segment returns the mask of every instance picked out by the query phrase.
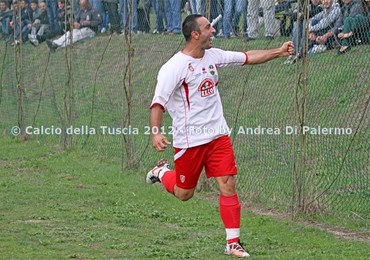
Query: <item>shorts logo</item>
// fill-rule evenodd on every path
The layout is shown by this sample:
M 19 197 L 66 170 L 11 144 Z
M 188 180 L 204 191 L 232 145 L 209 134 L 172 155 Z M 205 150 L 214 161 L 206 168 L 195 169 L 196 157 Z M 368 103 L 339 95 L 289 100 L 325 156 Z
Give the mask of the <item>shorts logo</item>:
M 198 89 L 201 95 L 201 97 L 206 97 L 214 94 L 215 92 L 215 87 L 213 81 L 209 79 L 206 79 L 202 81 Z
M 181 183 L 184 183 L 185 181 L 185 176 L 184 175 L 180 175 L 180 179 Z

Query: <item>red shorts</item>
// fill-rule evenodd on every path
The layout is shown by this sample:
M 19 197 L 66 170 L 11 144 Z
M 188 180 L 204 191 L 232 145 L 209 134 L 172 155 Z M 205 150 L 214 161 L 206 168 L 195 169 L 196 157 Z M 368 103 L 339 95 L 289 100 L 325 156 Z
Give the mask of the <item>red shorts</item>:
M 207 178 L 224 176 L 237 174 L 237 170 L 235 162 L 235 158 L 231 142 L 229 136 L 223 136 L 217 139 L 216 139 L 211 142 L 206 144 L 184 149 L 178 148 L 174 148 L 175 152 L 175 160 L 174 160 L 176 175 L 176 185 L 183 189 L 192 189 L 196 187 L 198 181 L 203 168 L 205 168 L 206 176 Z

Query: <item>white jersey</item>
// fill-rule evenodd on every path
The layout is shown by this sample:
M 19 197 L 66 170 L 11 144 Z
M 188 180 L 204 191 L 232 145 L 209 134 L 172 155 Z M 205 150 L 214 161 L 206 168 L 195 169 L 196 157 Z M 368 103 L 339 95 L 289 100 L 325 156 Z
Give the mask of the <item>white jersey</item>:
M 194 58 L 185 54 L 180 51 L 161 67 L 158 75 L 155 93 L 151 106 L 159 105 L 168 112 L 173 121 L 173 146 L 177 148 L 187 148 L 196 146 L 210 142 L 216 138 L 229 133 L 227 124 L 223 114 L 223 109 L 218 89 L 218 82 L 219 78 L 217 69 L 221 67 L 240 65 L 246 64 L 248 58 L 246 52 L 238 52 L 226 51 L 215 48 L 207 50 L 202 58 Z

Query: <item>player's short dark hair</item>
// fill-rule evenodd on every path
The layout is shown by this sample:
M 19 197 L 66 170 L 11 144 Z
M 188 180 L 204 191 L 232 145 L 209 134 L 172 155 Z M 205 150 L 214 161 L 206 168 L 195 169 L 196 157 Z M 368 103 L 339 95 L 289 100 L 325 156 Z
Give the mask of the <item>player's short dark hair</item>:
M 191 32 L 196 31 L 200 32 L 199 24 L 198 26 L 197 20 L 198 18 L 203 17 L 203 15 L 197 14 L 192 14 L 188 16 L 187 16 L 184 21 L 182 25 L 182 32 L 184 36 L 186 41 L 189 41 L 191 38 Z

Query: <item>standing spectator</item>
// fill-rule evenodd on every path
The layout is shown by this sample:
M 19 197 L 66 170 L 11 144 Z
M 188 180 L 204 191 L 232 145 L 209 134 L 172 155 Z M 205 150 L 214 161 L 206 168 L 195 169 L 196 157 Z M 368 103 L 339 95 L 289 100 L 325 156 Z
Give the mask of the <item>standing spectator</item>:
M 246 0 L 227 0 L 229 1 L 224 1 L 224 6 L 223 27 L 223 33 L 224 37 L 228 38 L 231 36 L 236 35 L 239 33 L 233 29 L 238 25 L 235 23 L 239 22 L 239 18 L 242 13 L 245 9 L 246 5 Z
M 160 34 L 164 32 L 165 30 L 164 22 L 165 24 L 166 22 L 166 17 L 164 4 L 164 0 L 152 0 L 152 5 L 154 9 L 156 16 L 156 24 L 153 34 Z
M 167 34 L 180 34 L 181 32 L 181 1 L 179 0 L 165 0 L 165 9 L 167 21 Z
M 205 15 L 205 0 L 190 0 L 189 2 L 191 9 L 191 13 L 194 14 L 200 14 Z M 215 2 L 214 0 L 213 2 Z
M 71 31 L 67 31 L 64 35 L 57 39 L 53 41 L 48 40 L 46 41 L 48 46 L 51 51 L 55 51 L 59 48 L 67 47 L 66 46 L 86 38 L 94 37 L 95 36 L 102 21 L 102 20 L 97 10 L 90 7 L 88 0 L 80 0 L 80 10 L 78 15 L 73 25 L 73 29 L 71 33 Z M 69 34 L 72 33 L 72 35 Z
M 121 23 L 120 24 L 124 31 L 123 33 L 127 35 L 130 31 L 131 32 L 135 34 L 137 33 L 137 0 L 119 0 L 120 14 Z
M 150 14 L 151 0 L 138 0 L 138 7 L 137 11 L 138 15 L 138 32 L 147 33 L 151 32 L 150 31 Z
M 274 30 L 275 26 L 275 4 L 274 0 L 249 0 L 248 3 L 247 19 L 248 27 L 247 39 L 252 40 L 256 39 L 258 36 L 258 28 L 259 6 L 261 5 L 263 10 L 263 14 L 265 30 L 265 35 L 266 39 L 273 39 L 275 34 Z
M 284 64 L 293 64 L 299 59 L 303 56 L 303 46 L 305 38 L 305 22 L 309 22 L 304 20 L 304 12 L 303 14 L 305 0 L 300 0 L 298 4 L 299 5 L 297 10 L 291 14 L 291 19 L 294 21 L 292 34 L 294 49 L 294 54 L 288 57 Z M 320 4 L 320 0 L 311 0 L 309 8 L 309 18 L 311 18 L 323 10 Z
M 57 0 L 45 0 L 46 5 L 47 9 L 47 13 L 50 26 L 50 29 L 55 32 L 59 31 L 60 30 L 57 18 L 58 12 L 58 5 Z
M 98 12 L 102 19 L 102 23 L 99 29 L 99 32 L 106 32 L 107 28 L 107 24 L 103 23 L 106 21 L 105 16 L 105 12 L 103 6 L 103 1 L 101 0 L 89 0 L 89 3 L 92 8 L 98 11 Z
M 121 33 L 120 20 L 120 16 L 118 10 L 118 5 L 119 1 L 117 0 L 103 0 L 103 4 L 104 8 L 108 13 L 109 19 L 111 25 L 110 29 L 110 33 L 114 33 L 119 34 Z
M 9 38 L 10 32 L 10 21 L 12 16 L 12 12 L 8 7 L 8 2 L 5 0 L 0 0 L 0 32 L 1 32 L 0 36 L 0 40 L 5 40 Z
M 335 33 L 338 28 L 335 28 L 338 19 L 340 18 L 341 12 L 339 4 L 332 2 L 335 0 L 322 0 L 323 11 L 314 16 L 310 21 L 309 26 L 309 33 L 308 37 L 309 41 L 309 49 L 308 53 L 310 54 L 322 52 L 326 50 L 334 47 L 335 39 Z

